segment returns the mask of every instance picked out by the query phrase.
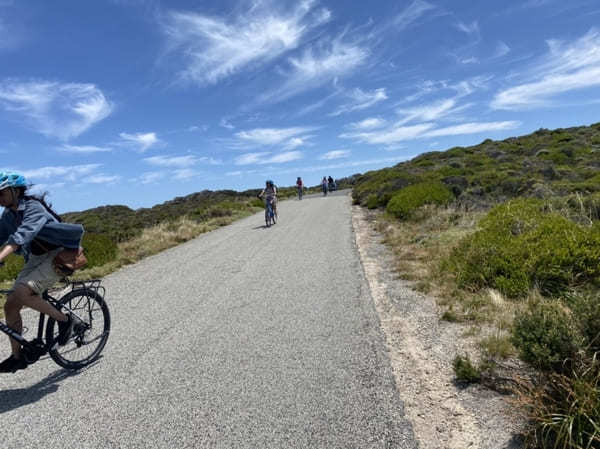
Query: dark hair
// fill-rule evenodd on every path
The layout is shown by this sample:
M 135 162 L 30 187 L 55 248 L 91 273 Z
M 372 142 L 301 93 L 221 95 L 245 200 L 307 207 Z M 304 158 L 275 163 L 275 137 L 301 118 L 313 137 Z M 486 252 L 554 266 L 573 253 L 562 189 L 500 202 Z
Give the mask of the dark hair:
M 33 200 L 37 201 L 42 204 L 47 211 L 59 222 L 62 222 L 62 220 L 58 214 L 52 210 L 51 205 L 46 202 L 46 197 L 48 194 L 48 192 L 44 192 L 40 195 L 26 195 L 28 188 L 22 187 L 17 188 L 19 198 L 22 198 L 26 200 Z

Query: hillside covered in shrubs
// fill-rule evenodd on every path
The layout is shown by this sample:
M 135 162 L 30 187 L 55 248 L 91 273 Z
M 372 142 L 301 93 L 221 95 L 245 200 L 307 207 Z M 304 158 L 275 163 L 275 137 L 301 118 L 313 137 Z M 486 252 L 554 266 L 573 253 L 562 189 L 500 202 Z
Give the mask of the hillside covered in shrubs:
M 393 234 L 400 245 L 412 245 L 410 251 L 395 250 L 407 257 L 421 252 L 433 262 L 428 266 L 429 280 L 443 293 L 440 303 L 446 311 L 441 318 L 470 324 L 476 329 L 482 325 L 497 326 L 491 336 L 481 342 L 482 358 L 479 366 L 471 366 L 468 359 L 458 356 L 454 366 L 459 379 L 478 382 L 484 373 L 493 371 L 496 357 L 505 358 L 515 354 L 538 373 L 516 389 L 520 403 L 530 418 L 531 427 L 527 442 L 531 447 L 576 448 L 600 447 L 600 251 L 600 123 L 589 126 L 554 130 L 541 129 L 529 135 L 498 141 L 487 140 L 478 145 L 425 154 L 392 167 L 352 177 L 354 203 L 368 208 L 382 210 L 388 227 L 397 227 Z M 466 378 L 464 366 L 473 367 Z

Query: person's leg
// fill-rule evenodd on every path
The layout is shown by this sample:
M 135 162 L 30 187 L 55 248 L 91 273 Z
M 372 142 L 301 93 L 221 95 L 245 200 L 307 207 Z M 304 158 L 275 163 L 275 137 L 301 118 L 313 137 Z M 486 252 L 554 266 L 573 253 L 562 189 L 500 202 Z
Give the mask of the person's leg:
M 22 333 L 22 321 L 20 313 L 21 309 L 25 306 L 51 317 L 59 322 L 66 322 L 68 317 L 38 295 L 28 286 L 24 284 L 17 284 L 13 292 L 8 298 L 4 307 L 7 323 L 7 325 L 19 333 Z M 10 340 L 13 354 L 17 360 L 20 356 L 21 347 L 19 343 L 11 338 Z

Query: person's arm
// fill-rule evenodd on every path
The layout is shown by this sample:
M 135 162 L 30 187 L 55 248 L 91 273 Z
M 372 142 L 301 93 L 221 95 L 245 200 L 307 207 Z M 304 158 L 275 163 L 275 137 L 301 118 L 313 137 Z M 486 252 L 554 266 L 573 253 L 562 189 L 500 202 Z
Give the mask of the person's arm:
M 8 237 L 7 244 L 10 245 L 23 246 L 31 242 L 42 228 L 48 221 L 48 216 L 43 206 L 38 201 L 28 201 L 23 214 L 23 219 L 15 232 Z
M 18 245 L 10 244 L 6 244 L 0 251 L 0 263 L 1 265 L 6 257 L 7 257 L 18 249 L 19 247 Z

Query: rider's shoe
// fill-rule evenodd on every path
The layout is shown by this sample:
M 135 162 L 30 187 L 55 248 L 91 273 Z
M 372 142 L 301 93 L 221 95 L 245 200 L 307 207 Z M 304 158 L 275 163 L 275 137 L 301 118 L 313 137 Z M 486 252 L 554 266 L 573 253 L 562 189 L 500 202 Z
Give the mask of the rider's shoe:
M 19 370 L 27 368 L 27 362 L 23 359 L 17 359 L 12 355 L 0 363 L 0 373 L 13 373 Z
M 72 333 L 73 329 L 74 321 L 71 315 L 67 313 L 67 321 L 63 322 L 58 321 L 58 325 L 59 333 L 57 339 L 58 344 L 62 346 L 66 344 L 70 337 Z

